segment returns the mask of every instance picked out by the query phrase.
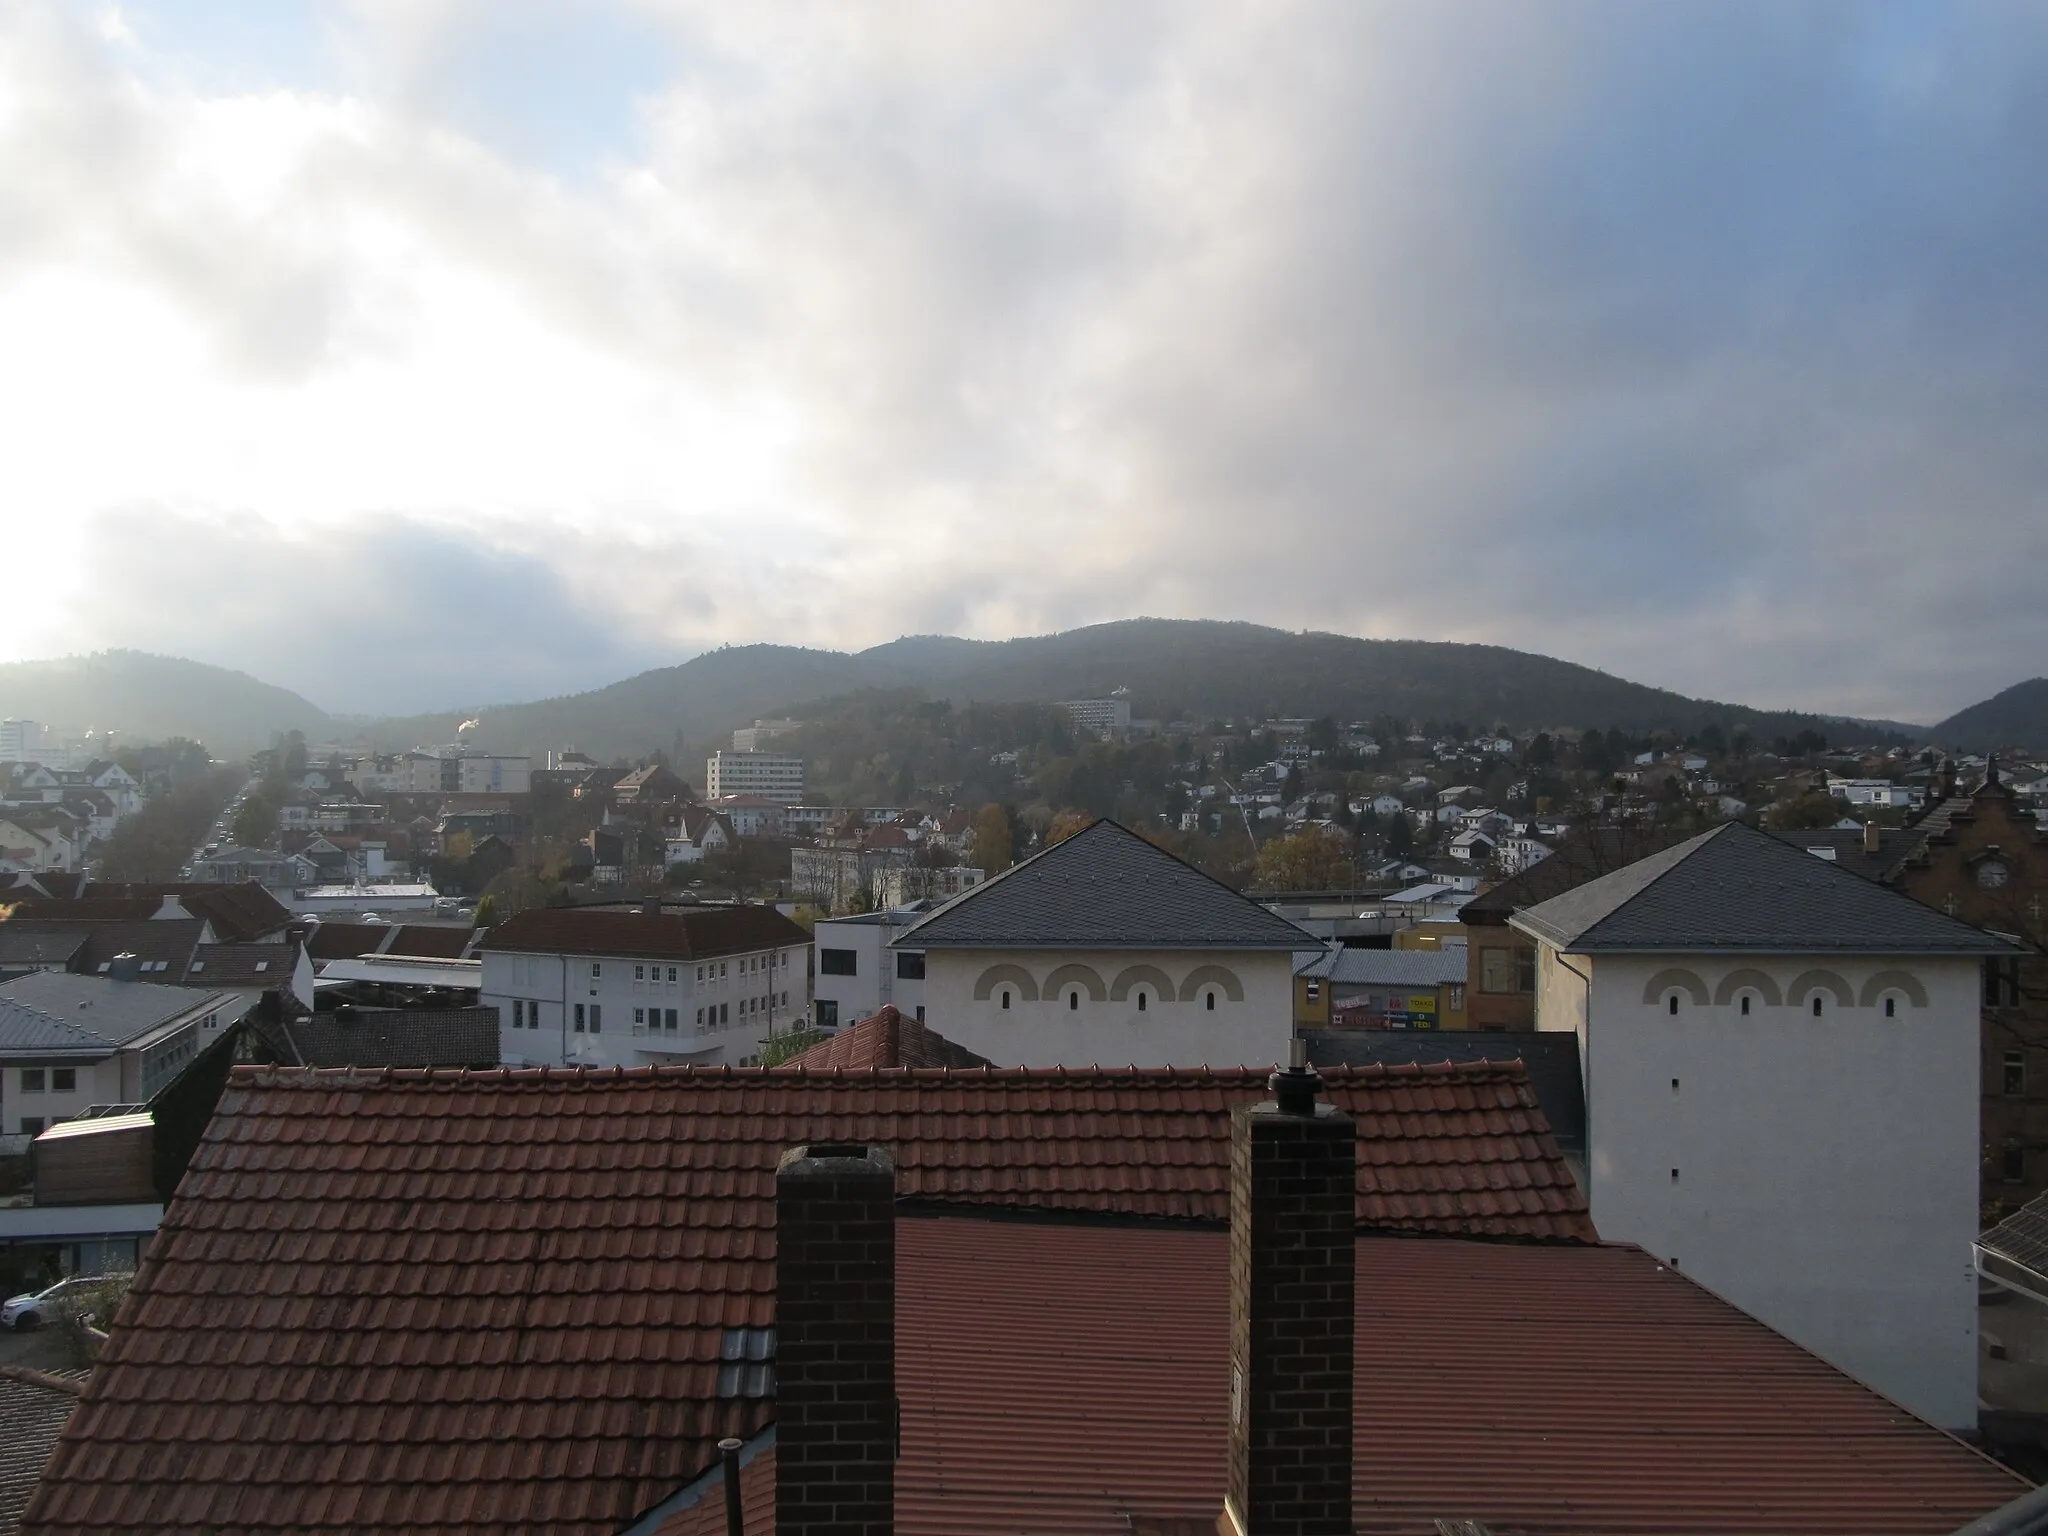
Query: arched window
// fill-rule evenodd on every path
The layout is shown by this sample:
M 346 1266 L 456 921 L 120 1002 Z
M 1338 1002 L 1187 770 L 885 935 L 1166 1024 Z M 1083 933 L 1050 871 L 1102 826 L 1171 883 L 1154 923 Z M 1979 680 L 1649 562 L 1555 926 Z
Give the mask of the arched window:
M 1012 1007 L 1012 991 L 1006 987 L 1000 990 L 1000 1009 L 1007 1011 Z
M 1679 1013 L 1679 994 L 1675 990 L 1668 993 L 1666 998 L 1667 1014 L 1674 1017 Z
M 1070 1011 L 1078 1011 L 1080 1004 L 1081 993 L 1078 987 L 1068 989 L 1067 998 L 1067 1003 Z
M 1746 991 L 1739 996 L 1739 1011 L 1742 1016 L 1749 1016 L 1752 1011 L 1754 994 Z
M 1204 1006 L 1206 1011 L 1215 1011 L 1217 1006 L 1217 991 L 1213 987 L 1204 990 Z
M 1883 1016 L 1888 1019 L 1898 1017 L 1899 997 L 1897 993 L 1886 993 L 1882 999 Z
M 1135 997 L 1137 1010 L 1141 1012 L 1148 1011 L 1149 1001 L 1149 994 L 1147 989 L 1141 988 L 1136 991 Z
M 1822 1017 L 1824 1010 L 1824 995 L 1816 991 L 1810 1001 L 1811 1015 L 1816 1018 Z

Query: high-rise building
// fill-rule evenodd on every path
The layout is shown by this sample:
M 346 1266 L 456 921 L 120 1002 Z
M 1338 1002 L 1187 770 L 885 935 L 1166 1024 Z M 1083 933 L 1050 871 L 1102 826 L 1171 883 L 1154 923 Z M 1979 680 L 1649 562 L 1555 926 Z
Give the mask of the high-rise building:
M 1127 735 L 1131 725 L 1131 707 L 1128 697 L 1111 697 L 1063 701 L 1061 707 L 1068 712 L 1075 725 L 1105 737 Z
M 706 798 L 713 799 L 736 795 L 757 796 L 787 805 L 801 803 L 804 793 L 804 758 L 795 755 L 758 751 L 718 751 L 706 760 Z
M 11 762 L 40 761 L 44 729 L 40 723 L 27 719 L 8 718 L 0 722 L 0 761 Z

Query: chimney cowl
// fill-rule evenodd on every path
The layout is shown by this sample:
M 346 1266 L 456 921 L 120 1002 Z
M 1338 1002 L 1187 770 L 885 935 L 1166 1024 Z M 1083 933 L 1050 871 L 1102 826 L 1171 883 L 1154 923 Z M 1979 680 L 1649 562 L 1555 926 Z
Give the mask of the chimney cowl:
M 1323 1081 L 1318 1072 L 1307 1062 L 1306 1041 L 1296 1038 L 1290 1044 L 1290 1065 L 1285 1069 L 1276 1069 L 1269 1079 L 1268 1087 L 1274 1095 L 1276 1106 L 1281 1113 L 1299 1116 L 1315 1116 L 1318 1096 Z

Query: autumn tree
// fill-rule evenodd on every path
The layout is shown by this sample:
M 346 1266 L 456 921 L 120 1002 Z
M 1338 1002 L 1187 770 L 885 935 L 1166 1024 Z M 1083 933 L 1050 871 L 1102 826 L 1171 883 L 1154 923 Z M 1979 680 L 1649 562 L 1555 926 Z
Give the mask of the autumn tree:
M 973 864 L 991 877 L 1010 867 L 1013 861 L 1014 830 L 1010 813 L 1001 804 L 989 803 L 977 814 L 973 835 L 972 848 Z
M 1048 848 L 1073 836 L 1093 825 L 1097 818 L 1085 812 L 1077 811 L 1064 811 L 1055 815 L 1045 834 L 1044 843 Z
M 1306 828 L 1300 832 L 1271 841 L 1260 850 L 1253 883 L 1259 889 L 1300 891 L 1342 889 L 1356 882 L 1348 839 L 1330 828 Z

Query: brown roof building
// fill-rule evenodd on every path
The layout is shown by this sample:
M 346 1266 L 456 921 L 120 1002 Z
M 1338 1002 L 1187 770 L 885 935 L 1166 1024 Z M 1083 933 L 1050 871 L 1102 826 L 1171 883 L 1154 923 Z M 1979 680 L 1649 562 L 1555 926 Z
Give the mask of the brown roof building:
M 120 1530 L 229 1533 L 289 1530 L 600 1533 L 722 1529 L 714 1479 L 722 1437 L 744 1441 L 752 1529 L 850 1529 L 805 1519 L 790 1501 L 802 1486 L 853 1497 L 856 1466 L 816 1479 L 819 1371 L 837 1371 L 863 1419 L 847 1450 L 859 1458 L 865 1529 L 953 1533 L 1213 1530 L 1226 1488 L 1260 1490 L 1273 1463 L 1241 1440 L 1230 1409 L 1233 1360 L 1242 1359 L 1249 1421 L 1271 1428 L 1289 1414 L 1258 1285 L 1283 1288 L 1309 1253 L 1340 1268 L 1346 1306 L 1311 1362 L 1343 1375 L 1343 1435 L 1312 1469 L 1353 1496 L 1338 1528 L 1427 1533 L 1455 1517 L 1519 1532 L 1943 1532 L 2013 1497 L 2023 1483 L 1633 1250 L 1600 1246 L 1518 1066 L 1333 1070 L 1324 1108 L 1250 1107 L 1271 1092 L 1264 1072 L 990 1070 L 236 1073 L 30 1509 L 27 1530 L 51 1535 Z M 855 1322 L 873 1347 L 834 1362 L 808 1329 L 831 1285 L 866 1297 Z M 1240 1234 L 1271 1218 L 1319 1236 L 1309 1248 Z M 1233 1280 L 1232 1247 L 1242 1249 L 1253 1290 Z M 839 1236 L 872 1229 L 873 1245 L 835 1249 Z

